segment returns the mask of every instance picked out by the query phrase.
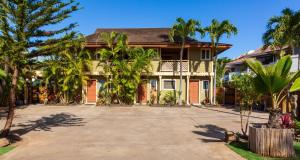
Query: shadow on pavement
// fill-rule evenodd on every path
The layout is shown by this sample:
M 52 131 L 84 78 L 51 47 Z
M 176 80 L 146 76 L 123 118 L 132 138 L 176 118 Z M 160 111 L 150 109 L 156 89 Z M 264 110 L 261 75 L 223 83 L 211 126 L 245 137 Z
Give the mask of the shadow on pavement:
M 13 135 L 16 135 L 21 136 L 28 133 L 28 132 L 35 131 L 52 131 L 51 129 L 55 127 L 69 127 L 78 126 L 82 126 L 86 123 L 82 120 L 84 119 L 76 116 L 77 115 L 66 113 L 61 113 L 57 114 L 53 114 L 49 116 L 40 118 L 40 119 L 23 123 L 19 123 L 13 126 L 14 128 L 18 128 L 11 131 L 12 136 Z
M 193 133 L 202 136 L 199 139 L 204 142 L 206 143 L 213 142 L 222 142 L 224 140 L 225 134 L 225 129 L 217 126 L 216 125 L 206 124 L 208 125 L 203 125 L 195 126 L 195 127 L 206 131 L 192 131 Z

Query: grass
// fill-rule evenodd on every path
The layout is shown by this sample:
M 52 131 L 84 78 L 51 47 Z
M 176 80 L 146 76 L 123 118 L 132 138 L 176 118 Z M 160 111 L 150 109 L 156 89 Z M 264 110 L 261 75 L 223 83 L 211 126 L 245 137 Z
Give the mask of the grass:
M 16 147 L 11 146 L 7 146 L 5 147 L 0 147 L 0 155 L 2 155 L 10 151 Z
M 285 160 L 282 158 L 276 158 L 264 157 L 254 153 L 248 150 L 248 148 L 247 143 L 237 142 L 233 142 L 227 145 L 231 150 L 232 150 L 244 158 L 248 160 Z M 298 141 L 294 146 L 296 153 L 297 157 L 294 159 L 300 159 L 300 144 Z

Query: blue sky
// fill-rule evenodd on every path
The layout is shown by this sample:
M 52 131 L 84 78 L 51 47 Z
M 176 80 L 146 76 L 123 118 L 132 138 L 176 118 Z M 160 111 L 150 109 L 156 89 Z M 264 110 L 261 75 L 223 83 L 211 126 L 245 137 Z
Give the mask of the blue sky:
M 281 10 L 288 7 L 298 11 L 300 8 L 300 0 L 79 0 L 83 9 L 76 12 L 72 16 L 67 22 L 76 22 L 80 25 L 76 30 L 84 34 L 92 34 L 96 28 L 118 28 L 122 27 L 126 28 L 131 27 L 169 27 L 174 23 L 176 18 L 179 17 L 186 19 L 192 18 L 201 21 L 202 26 L 207 26 L 213 18 L 220 20 L 228 19 L 239 28 L 239 34 L 228 39 L 224 37 L 221 42 L 229 43 L 233 45 L 231 49 L 221 54 L 221 56 L 226 56 L 232 58 L 236 57 L 243 53 L 261 46 L 262 42 L 261 38 L 266 28 L 266 24 L 270 16 L 279 15 Z M 203 41 L 207 41 L 207 39 L 202 39 Z

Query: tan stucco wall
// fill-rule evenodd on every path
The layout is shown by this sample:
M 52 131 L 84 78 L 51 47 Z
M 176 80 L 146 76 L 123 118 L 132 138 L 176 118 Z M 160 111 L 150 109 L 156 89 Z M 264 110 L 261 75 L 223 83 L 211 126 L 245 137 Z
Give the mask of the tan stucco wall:
M 201 77 L 200 80 L 200 103 L 205 100 L 207 94 L 208 97 L 210 96 L 210 83 L 211 85 L 210 78 L 208 77 Z M 207 93 L 206 92 L 203 88 L 203 82 L 204 80 L 208 80 L 209 82 L 209 91 L 208 89 Z
M 166 92 L 171 91 L 173 90 L 164 90 L 163 87 L 163 81 L 166 80 L 175 80 L 176 86 L 175 85 L 176 90 L 175 90 L 177 94 L 176 93 L 177 104 L 179 101 L 179 93 L 178 95 L 180 83 L 180 79 L 177 75 L 176 77 L 170 76 L 163 76 L 160 83 L 161 85 L 160 99 L 160 103 L 162 99 Z M 182 82 L 182 100 L 186 103 L 186 77 L 183 77 Z
M 212 67 L 213 63 L 212 60 L 201 60 L 201 48 L 190 48 L 189 51 L 189 60 L 190 72 L 212 72 Z

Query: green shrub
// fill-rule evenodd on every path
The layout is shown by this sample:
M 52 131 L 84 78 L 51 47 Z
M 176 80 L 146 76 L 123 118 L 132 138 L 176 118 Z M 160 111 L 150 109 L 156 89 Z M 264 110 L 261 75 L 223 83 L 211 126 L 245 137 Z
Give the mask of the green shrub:
M 175 105 L 177 100 L 176 93 L 175 91 L 169 91 L 165 92 L 162 96 L 163 96 L 162 99 L 162 103 L 168 105 Z

